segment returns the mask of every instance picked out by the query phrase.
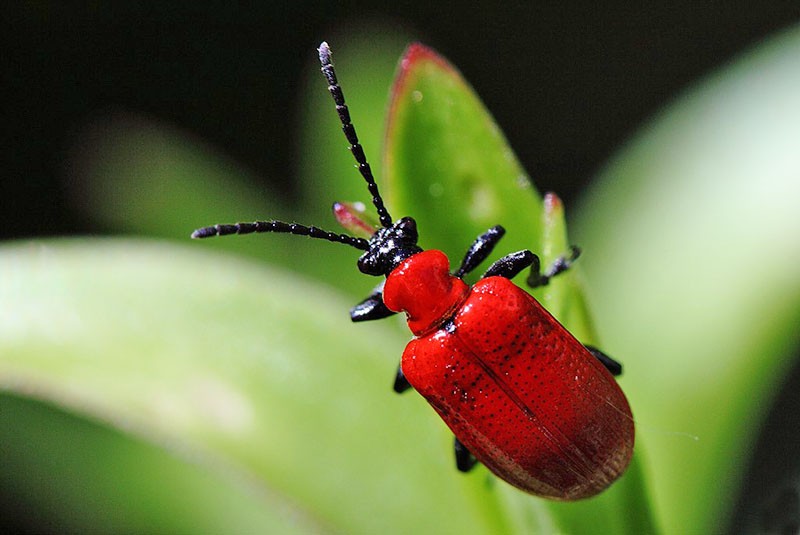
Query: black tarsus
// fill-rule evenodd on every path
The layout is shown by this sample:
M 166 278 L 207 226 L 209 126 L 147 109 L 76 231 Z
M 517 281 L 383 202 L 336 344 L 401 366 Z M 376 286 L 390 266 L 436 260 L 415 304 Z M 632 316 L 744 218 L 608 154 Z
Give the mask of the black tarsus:
M 411 385 L 406 378 L 402 370 L 401 364 L 398 366 L 393 386 L 393 390 L 397 393 L 402 393 L 406 391 L 411 388 Z
M 454 450 L 457 469 L 461 472 L 468 472 L 473 469 L 477 462 L 475 458 L 467 448 L 461 443 L 457 437 L 454 437 Z
M 533 288 L 535 288 L 547 285 L 553 277 L 568 270 L 575 261 L 580 255 L 581 251 L 578 247 L 574 245 L 570 247 L 570 252 L 569 256 L 559 256 L 543 275 L 540 271 L 540 263 L 537 256 L 531 267 L 530 275 L 527 280 L 527 284 Z
M 346 104 L 343 92 L 338 83 L 337 78 L 331 58 L 332 54 L 329 45 L 323 41 L 318 48 L 321 70 L 329 84 L 328 89 L 335 103 L 344 134 L 350 145 L 350 149 L 358 165 L 359 171 L 366 182 L 382 226 L 389 228 L 392 224 L 392 220 L 380 194 L 371 169 L 358 138 L 354 127 L 351 121 L 349 110 Z

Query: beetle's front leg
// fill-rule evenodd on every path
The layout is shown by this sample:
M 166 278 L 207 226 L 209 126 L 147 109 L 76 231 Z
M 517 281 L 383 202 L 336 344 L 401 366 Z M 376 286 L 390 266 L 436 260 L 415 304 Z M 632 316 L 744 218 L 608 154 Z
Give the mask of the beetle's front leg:
M 385 280 L 373 289 L 372 293 L 365 299 L 350 309 L 350 319 L 354 322 L 368 321 L 382 319 L 390 316 L 396 313 L 387 308 L 384 304 L 382 294 Z

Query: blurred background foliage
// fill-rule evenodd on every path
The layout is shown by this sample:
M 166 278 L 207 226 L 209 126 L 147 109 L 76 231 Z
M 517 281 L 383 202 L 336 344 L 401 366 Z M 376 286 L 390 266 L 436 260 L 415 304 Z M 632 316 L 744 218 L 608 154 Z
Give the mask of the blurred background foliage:
M 419 39 L 441 51 L 464 73 L 505 131 L 525 168 L 543 190 L 556 190 L 568 203 L 627 138 L 685 87 L 771 33 L 798 20 L 795 6 L 782 2 L 707 4 L 686 1 L 639 7 L 620 1 L 597 6 L 520 3 L 505 6 L 440 2 L 312 2 L 300 1 L 233 7 L 223 2 L 144 2 L 100 4 L 92 2 L 14 2 L 3 6 L 2 56 L 4 129 L 2 199 L 16 199 L 2 210 L 1 236 L 12 237 L 103 231 L 95 217 L 85 212 L 80 193 L 64 178 L 74 150 L 80 151 L 82 127 L 111 113 L 133 113 L 183 130 L 252 172 L 258 192 L 268 183 L 290 199 L 296 199 L 306 182 L 301 163 L 315 148 L 298 144 L 307 111 L 299 94 L 312 72 L 313 49 L 323 38 L 340 44 L 359 27 L 371 33 L 375 47 L 387 40 L 402 49 L 407 39 Z M 369 63 L 350 76 L 367 76 L 367 69 L 379 68 L 388 77 L 394 67 Z M 362 130 L 382 128 L 381 117 L 361 117 Z M 384 99 L 388 88 L 376 80 L 373 98 Z
M 486 478 L 456 479 L 445 455 L 419 457 L 384 476 L 387 450 L 413 428 L 417 448 L 438 453 L 448 447 L 439 424 L 420 400 L 390 398 L 382 380 L 406 338 L 397 328 L 372 326 L 369 339 L 340 319 L 353 297 L 362 297 L 372 283 L 354 274 L 352 251 L 331 247 L 321 253 L 301 240 L 220 240 L 207 248 L 250 255 L 335 286 L 350 297 L 274 268 L 265 273 L 235 258 L 220 255 L 211 266 L 178 247 L 131 240 L 83 250 L 80 242 L 13 241 L 31 237 L 122 234 L 182 240 L 198 224 L 278 216 L 331 227 L 330 201 L 364 198 L 318 75 L 314 47 L 324 38 L 334 44 L 342 80 L 368 154 L 378 170 L 388 89 L 401 50 L 417 38 L 444 53 L 474 86 L 540 190 L 556 190 L 565 200 L 574 240 L 585 247 L 584 277 L 604 348 L 626 362 L 624 385 L 638 418 L 650 495 L 664 532 L 765 530 L 798 523 L 797 350 L 799 237 L 798 103 L 800 39 L 794 31 L 741 55 L 797 19 L 796 9 L 783 3 L 705 5 L 683 2 L 648 8 L 611 3 L 600 8 L 531 6 L 464 8 L 463 4 L 298 2 L 247 9 L 220 4 L 114 4 L 38 2 L 3 6 L 4 131 L 0 234 L 5 240 L 1 301 L 4 344 L 26 329 L 63 347 L 60 357 L 80 360 L 88 335 L 109 359 L 108 369 L 59 367 L 43 358 L 49 382 L 0 373 L 0 528 L 7 531 L 221 531 L 245 531 L 262 525 L 296 532 L 381 529 L 383 487 L 415 513 L 406 528 L 444 512 L 462 532 L 554 527 L 528 498 L 502 488 L 497 503 L 485 503 Z M 267 453 L 305 462 L 308 474 L 322 474 L 312 489 L 299 480 L 267 490 L 240 466 L 219 466 L 213 451 L 196 451 L 164 439 L 184 433 L 228 452 L 247 439 L 276 448 Z M 276 351 L 270 358 L 287 362 L 284 375 L 229 369 L 207 347 L 222 347 L 246 360 L 264 358 L 255 348 L 282 347 L 283 337 L 313 339 L 315 330 L 340 332 L 354 352 L 345 362 L 331 354 L 321 363 Z M 181 302 L 148 318 L 128 317 L 89 296 L 112 295 L 132 311 L 145 307 L 149 288 L 173 288 Z M 303 419 L 247 413 L 236 395 L 211 377 L 247 383 L 250 393 Z M 162 384 L 153 384 L 147 356 L 156 331 L 179 358 Z M 322 436 L 362 459 L 361 474 L 335 467 L 338 458 L 315 447 Z M 337 492 L 364 505 L 357 521 L 323 498 Z M 233 457 L 278 479 L 288 476 L 245 449 Z M 86 387 L 112 409 L 106 414 L 80 410 Z M 220 318 L 238 320 L 252 337 L 233 341 Z M 322 400 L 349 417 L 334 423 L 314 409 Z M 336 387 L 296 379 L 324 372 L 343 382 Z M 251 423 L 267 417 L 292 433 L 254 428 Z M 267 326 L 288 316 L 295 322 L 275 338 Z M 453 478 L 415 487 L 413 473 Z M 36 349 L 12 356 L 36 370 Z M 127 379 L 129 390 L 106 384 L 106 372 Z M 52 315 L 25 325 L 26 307 Z M 315 302 L 321 324 L 307 322 L 307 302 Z M 481 511 L 473 515 L 451 515 L 466 502 Z M 107 276 L 79 275 L 88 261 Z M 323 506 L 312 512 L 285 496 Z M 363 415 L 366 407 L 381 411 L 381 422 Z M 119 320 L 131 329 L 127 338 L 117 336 Z M 59 310 L 64 297 L 82 307 Z M 197 368 L 197 376 L 182 378 L 185 368 Z M 233 425 L 221 437 L 215 424 Z M 210 295 L 218 306 L 204 312 Z

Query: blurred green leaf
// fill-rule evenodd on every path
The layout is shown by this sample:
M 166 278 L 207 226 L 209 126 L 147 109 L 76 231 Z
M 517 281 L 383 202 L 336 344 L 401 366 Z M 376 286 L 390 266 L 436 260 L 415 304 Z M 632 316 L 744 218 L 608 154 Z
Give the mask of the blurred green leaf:
M 0 441 L 2 445 L 0 489 L 5 517 L 0 523 L 7 530 L 10 524 L 27 533 L 91 532 L 96 533 L 191 533 L 250 532 L 267 525 L 282 533 L 314 533 L 322 530 L 302 507 L 231 472 L 215 469 L 208 458 L 200 458 L 195 451 L 168 452 L 161 444 L 138 439 L 116 427 L 95 421 L 81 408 L 72 415 L 67 406 L 40 402 L 29 390 L 41 387 L 36 381 L 15 386 L 16 394 L 0 389 Z M 9 508 L 13 503 L 16 508 L 15 518 Z
M 224 484 L 242 498 L 230 525 L 261 531 L 278 527 L 259 523 L 276 517 L 281 528 L 293 521 L 325 531 L 364 533 L 455 530 L 461 533 L 485 533 L 497 526 L 490 504 L 475 505 L 475 489 L 493 482 L 484 471 L 466 479 L 451 468 L 451 440 L 442 432 L 443 424 L 418 396 L 392 396 L 389 386 L 406 337 L 387 325 L 353 326 L 347 316 L 347 301 L 323 287 L 285 273 L 232 258 L 165 244 L 117 240 L 79 240 L 10 245 L 0 248 L 0 298 L 4 304 L 0 324 L 0 389 L 8 393 L 48 401 L 63 410 L 120 430 L 142 441 L 157 445 L 203 469 L 197 472 L 155 455 L 149 447 L 127 442 L 88 423 L 72 422 L 63 437 L 85 437 L 88 453 L 76 447 L 75 458 L 54 458 L 52 445 L 35 438 L 55 435 L 48 423 L 65 416 L 35 416 L 39 409 L 24 411 L 7 395 L 2 398 L 4 416 L 25 415 L 25 421 L 9 421 L 6 433 L 29 438 L 27 456 L 4 456 L 3 485 L 28 489 L 34 468 L 48 472 L 49 494 L 40 498 L 63 524 L 81 531 L 100 525 L 110 532 L 129 527 L 161 532 L 182 523 L 148 524 L 164 515 L 150 509 L 163 505 L 144 499 L 136 522 L 127 525 L 124 512 L 136 508 L 124 498 L 141 494 L 148 475 L 159 488 L 158 471 L 170 478 L 174 511 L 203 510 L 224 526 L 228 501 L 213 502 L 214 487 L 182 492 L 187 486 Z M 73 511 L 85 511 L 98 494 L 107 498 L 106 508 L 80 525 Z M 84 492 L 74 493 L 71 470 L 80 468 Z M 141 477 L 116 473 L 142 470 Z M 82 462 L 83 455 L 108 455 Z M 58 469 L 46 470 L 46 462 L 58 463 Z
M 273 192 L 263 192 L 255 187 L 256 180 L 243 169 L 210 146 L 173 127 L 150 118 L 129 114 L 115 114 L 100 117 L 82 127 L 71 155 L 69 170 L 70 193 L 75 206 L 96 222 L 118 231 L 186 240 L 193 229 L 203 223 L 254 219 L 268 211 L 279 217 L 287 217 L 283 201 Z
M 715 532 L 725 523 L 745 472 L 746 457 L 799 342 L 797 326 L 800 321 L 800 211 L 797 207 L 800 191 L 800 29 L 796 28 L 770 40 L 686 94 L 645 129 L 603 173 L 578 212 L 578 235 L 587 252 L 584 266 L 592 282 L 589 289 L 607 349 L 626 363 L 624 384 L 632 402 L 641 440 L 647 447 L 651 487 L 665 532 Z

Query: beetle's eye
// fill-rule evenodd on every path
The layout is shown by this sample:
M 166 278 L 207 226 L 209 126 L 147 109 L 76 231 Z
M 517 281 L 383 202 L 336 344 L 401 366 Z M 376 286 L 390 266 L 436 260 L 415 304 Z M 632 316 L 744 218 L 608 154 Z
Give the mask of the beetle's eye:
M 398 230 L 402 231 L 402 236 L 410 241 L 415 244 L 418 239 L 418 235 L 416 223 L 414 219 L 410 217 L 404 217 L 399 221 L 398 226 Z
M 367 252 L 359 258 L 357 264 L 358 268 L 362 273 L 370 275 L 375 275 L 375 270 L 376 262 L 373 254 Z

